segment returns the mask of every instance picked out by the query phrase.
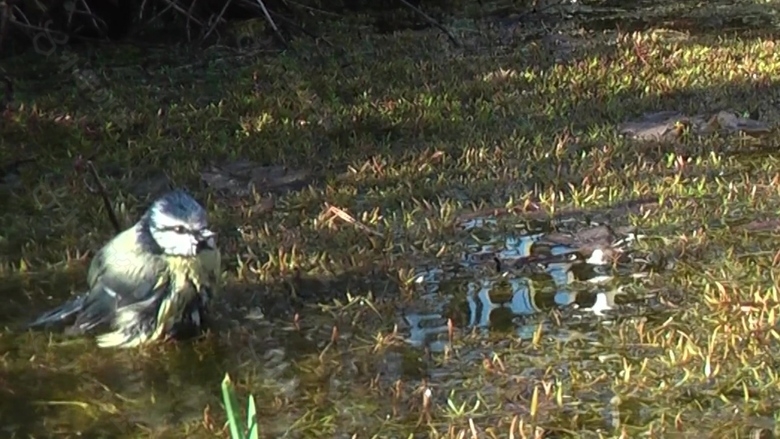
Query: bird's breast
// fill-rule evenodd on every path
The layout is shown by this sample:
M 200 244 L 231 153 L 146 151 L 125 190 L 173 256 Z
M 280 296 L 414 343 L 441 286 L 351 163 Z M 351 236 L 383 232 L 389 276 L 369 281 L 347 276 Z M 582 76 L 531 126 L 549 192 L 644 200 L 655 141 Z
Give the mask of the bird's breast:
M 208 297 L 215 293 L 218 286 L 220 267 L 219 253 L 214 251 L 203 251 L 196 258 L 172 257 L 168 258 L 169 273 L 172 285 L 172 290 L 182 296 L 180 300 L 185 303 L 199 295 Z
M 158 324 L 154 337 L 158 337 L 169 330 L 176 322 L 184 318 L 183 313 L 193 301 L 197 301 L 204 305 L 209 302 L 217 286 L 217 279 L 215 275 L 219 268 L 212 265 L 213 259 L 203 258 L 200 254 L 197 258 L 189 257 L 169 256 L 165 258 L 167 264 L 168 292 L 159 307 L 157 318 Z

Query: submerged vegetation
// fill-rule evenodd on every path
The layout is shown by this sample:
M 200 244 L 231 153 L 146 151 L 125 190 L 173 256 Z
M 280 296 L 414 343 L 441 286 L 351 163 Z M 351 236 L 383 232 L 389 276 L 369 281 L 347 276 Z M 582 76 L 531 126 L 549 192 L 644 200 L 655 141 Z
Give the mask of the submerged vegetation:
M 362 21 L 332 23 L 320 31 L 330 44 L 291 38 L 288 50 L 276 51 L 263 44 L 195 49 L 187 45 L 61 47 L 49 57 L 30 51 L 4 59 L 0 71 L 13 81 L 13 96 L 0 117 L 0 295 L 0 424 L 4 437 L 232 437 L 228 417 L 241 429 L 255 418 L 259 438 L 677 437 L 775 437 L 780 395 L 777 268 L 780 257 L 780 158 L 776 126 L 780 118 L 780 60 L 777 13 L 757 2 L 709 3 L 706 9 L 683 2 L 623 5 L 582 2 L 595 9 L 474 15 L 473 10 L 441 21 L 461 44 L 435 28 L 388 33 L 360 32 Z M 97 349 L 93 340 L 20 329 L 29 318 L 81 289 L 90 255 L 115 232 L 82 167 L 86 159 L 95 164 L 123 225 L 132 224 L 151 199 L 171 185 L 188 187 L 209 209 L 219 232 L 226 267 L 213 330 L 201 339 L 131 351 Z M 637 232 L 623 254 L 600 265 L 530 258 L 553 233 L 577 233 L 597 223 Z M 551 244 L 544 257 L 558 257 Z

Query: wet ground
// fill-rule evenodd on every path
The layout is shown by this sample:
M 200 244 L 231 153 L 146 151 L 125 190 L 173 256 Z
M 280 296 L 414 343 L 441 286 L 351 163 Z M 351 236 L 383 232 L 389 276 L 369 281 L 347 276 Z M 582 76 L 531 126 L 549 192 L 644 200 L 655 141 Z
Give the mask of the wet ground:
M 355 283 L 352 301 L 317 310 L 309 306 L 286 322 L 279 316 L 264 317 L 260 307 L 238 305 L 225 313 L 237 318 L 232 327 L 223 321 L 219 330 L 204 340 L 157 347 L 138 353 L 100 351 L 80 360 L 78 351 L 95 349 L 88 340 L 54 338 L 50 347 L 41 349 L 41 335 L 5 333 L 6 359 L 14 357 L 7 390 L 13 391 L 4 402 L 5 429 L 12 437 L 53 432 L 111 435 L 129 430 L 165 435 L 173 426 L 207 424 L 210 410 L 219 410 L 217 385 L 222 373 L 230 372 L 242 387 L 252 388 L 261 407 L 279 409 L 269 418 L 261 411 L 262 432 L 278 438 L 302 416 L 350 416 L 349 425 L 370 424 L 372 418 L 412 409 L 395 407 L 392 396 L 381 405 L 353 407 L 354 413 L 340 413 L 337 407 L 326 407 L 327 401 L 353 397 L 372 398 L 377 388 L 387 391 L 414 383 L 422 393 L 429 388 L 440 402 L 446 404 L 448 393 L 459 390 L 457 381 L 469 379 L 467 370 L 496 358 L 497 346 L 548 343 L 599 343 L 603 329 L 615 325 L 615 319 L 636 318 L 649 299 L 631 292 L 631 287 L 654 273 L 631 249 L 634 242 L 621 243 L 622 260 L 590 263 L 573 247 L 540 245 L 552 229 L 519 227 L 500 221 L 514 230 L 506 233 L 495 218 L 476 218 L 463 223 L 461 228 L 471 236 L 459 258 L 441 257 L 440 264 L 417 268 L 400 300 L 385 293 L 376 298 L 365 297 L 365 291 L 381 291 L 386 285 L 368 280 Z M 566 236 L 599 227 L 572 219 L 553 233 Z M 41 356 L 71 357 L 72 367 L 49 369 Z M 566 366 L 541 356 L 541 369 Z M 94 395 L 88 400 L 70 400 L 71 394 Z M 281 410 L 286 401 L 294 401 L 294 410 Z M 33 367 L 26 368 L 22 359 L 29 355 Z M 166 355 L 166 362 L 154 361 L 156 355 Z M 81 361 L 90 361 L 87 375 Z M 361 390 L 359 383 L 369 381 L 369 387 Z M 291 437 L 312 437 L 300 432 Z M 333 433 L 340 431 L 336 418 Z

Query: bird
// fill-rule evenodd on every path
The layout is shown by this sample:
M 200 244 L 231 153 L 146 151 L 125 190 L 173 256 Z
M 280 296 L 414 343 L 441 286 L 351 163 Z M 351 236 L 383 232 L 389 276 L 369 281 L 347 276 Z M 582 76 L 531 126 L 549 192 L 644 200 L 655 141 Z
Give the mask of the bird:
M 210 230 L 207 212 L 192 196 L 182 189 L 174 189 L 154 201 L 134 225 L 119 233 L 99 250 L 92 259 L 87 274 L 88 291 L 41 315 L 29 324 L 28 329 L 72 322 L 64 331 L 70 335 L 84 335 L 108 326 L 108 330 L 96 336 L 97 345 L 102 348 L 132 348 L 162 340 L 188 338 L 205 331 L 211 302 L 218 292 L 221 272 L 221 256 L 216 243 L 216 234 Z

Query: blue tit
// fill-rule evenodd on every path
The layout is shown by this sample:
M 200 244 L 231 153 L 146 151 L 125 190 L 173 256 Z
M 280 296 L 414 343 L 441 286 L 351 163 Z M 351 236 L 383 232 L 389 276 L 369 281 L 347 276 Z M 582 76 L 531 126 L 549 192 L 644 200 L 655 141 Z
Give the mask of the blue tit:
M 216 246 L 216 236 L 208 227 L 208 218 L 205 209 L 188 194 L 176 189 L 156 200 L 135 225 L 117 235 L 98 252 L 91 262 L 87 275 L 88 291 L 61 306 L 42 315 L 28 326 L 35 327 L 75 320 L 66 332 L 72 334 L 83 334 L 99 327 L 110 326 L 110 331 L 96 337 L 99 347 L 134 347 L 162 339 L 187 337 L 199 333 L 204 329 L 211 300 L 218 290 L 221 271 L 220 254 Z

